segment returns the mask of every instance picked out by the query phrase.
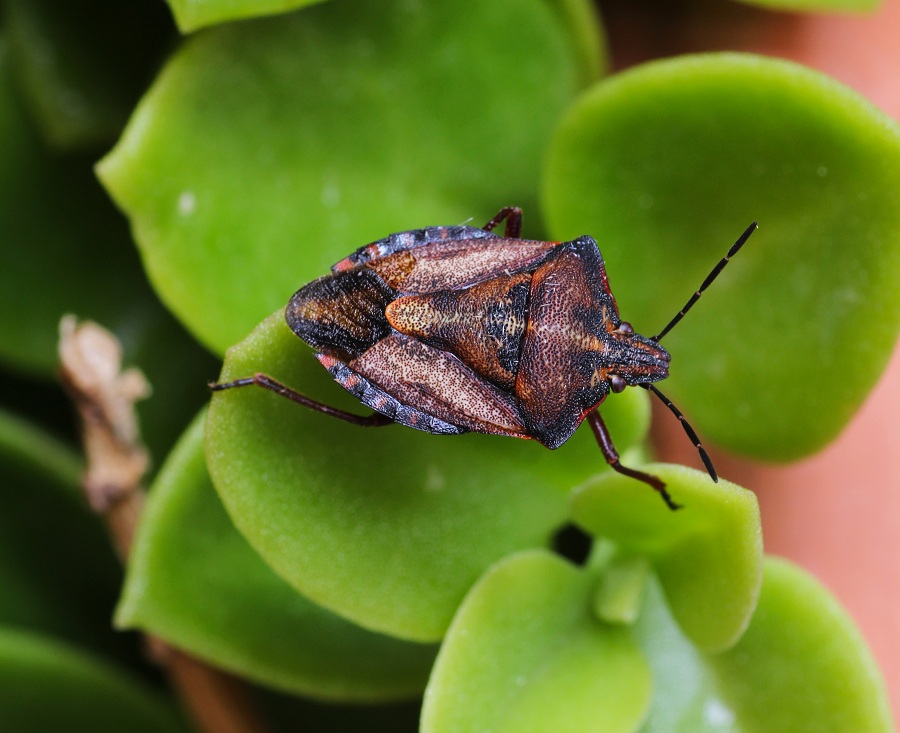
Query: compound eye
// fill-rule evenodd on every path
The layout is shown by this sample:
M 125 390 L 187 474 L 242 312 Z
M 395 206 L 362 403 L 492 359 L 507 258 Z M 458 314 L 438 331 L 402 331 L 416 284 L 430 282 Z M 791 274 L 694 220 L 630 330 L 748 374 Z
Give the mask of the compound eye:
M 626 388 L 627 384 L 625 379 L 618 375 L 614 375 L 609 376 L 609 381 L 612 393 L 620 393 Z
M 630 335 L 634 334 L 634 330 L 631 324 L 625 321 L 621 321 L 617 329 L 618 332 L 622 334 Z

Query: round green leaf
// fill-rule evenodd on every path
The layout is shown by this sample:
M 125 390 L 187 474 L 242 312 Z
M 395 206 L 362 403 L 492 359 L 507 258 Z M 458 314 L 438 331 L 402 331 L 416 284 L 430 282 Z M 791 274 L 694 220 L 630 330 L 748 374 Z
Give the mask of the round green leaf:
M 595 612 L 600 619 L 609 623 L 630 624 L 634 623 L 640 612 L 645 589 L 651 569 L 650 563 L 646 557 L 624 554 L 620 554 L 613 544 L 606 553 L 600 551 L 596 542 L 591 555 L 592 565 L 602 557 L 603 577 L 595 592 L 593 601 Z
M 125 224 L 92 174 L 93 156 L 57 154 L 44 145 L 23 108 L 13 85 L 6 48 L 0 39 L 0 228 L 4 233 L 3 265 L 0 269 L 0 362 L 31 377 L 54 377 L 58 364 L 57 347 L 60 317 L 69 312 L 96 321 L 113 331 L 122 342 L 127 363 L 140 365 L 155 388 L 155 396 L 139 404 L 144 436 L 156 455 L 164 455 L 187 421 L 206 399 L 204 384 L 217 370 L 217 363 L 193 342 L 159 304 L 147 283 Z
M 125 586 L 116 617 L 117 626 L 142 628 L 187 651 L 249 679 L 284 690 L 324 699 L 383 700 L 417 695 L 423 689 L 436 652 L 433 647 L 401 641 L 366 631 L 308 601 L 272 572 L 233 527 L 210 482 L 203 455 L 204 412 L 193 423 L 167 461 L 153 487 L 133 547 Z
M 90 161 L 80 156 L 59 156 L 50 152 L 40 140 L 22 106 L 13 85 L 6 44 L 0 43 L 0 225 L 4 233 L 4 256 L 0 279 L 0 359 L 23 371 L 52 374 L 57 366 L 56 346 L 60 316 L 70 311 L 115 325 L 136 318 L 134 290 L 150 295 L 145 287 L 141 288 L 142 277 L 137 257 L 128 241 L 128 232 L 92 176 Z
M 83 466 L 82 458 L 69 446 L 27 421 L 5 410 L 0 407 L 0 459 L 9 466 L 8 471 L 19 471 L 51 484 L 70 501 L 80 494 L 79 487 Z M 11 474 L 4 472 L 8 478 Z
M 121 579 L 119 564 L 112 551 L 107 534 L 97 517 L 90 512 L 79 490 L 81 462 L 74 452 L 31 424 L 0 410 L 0 596 L 0 623 L 45 632 L 119 656 L 129 657 L 122 639 L 111 632 L 109 621 Z
M 814 452 L 840 431 L 878 378 L 892 350 L 900 324 L 900 157 L 900 136 L 897 125 L 855 93 L 824 76 L 791 63 L 747 55 L 711 54 L 647 64 L 600 84 L 583 96 L 563 121 L 554 140 L 544 185 L 545 211 L 554 236 L 566 238 L 588 232 L 598 238 L 622 315 L 644 333 L 656 333 L 674 316 L 746 225 L 759 219 L 760 229 L 689 315 L 664 340 L 673 355 L 672 375 L 665 388 L 705 435 L 731 450 L 766 459 L 788 459 Z
M 628 629 L 599 622 L 592 612 L 591 597 L 597 578 L 542 550 L 524 551 L 497 564 L 471 589 L 455 618 L 443 644 L 425 696 L 421 729 L 422 733 L 482 733 L 525 733 L 601 731 L 608 733 L 629 733 L 636 730 L 650 703 L 651 681 L 649 670 Z
M 514 204 L 535 212 L 540 161 L 554 123 L 591 71 L 583 68 L 599 43 L 582 27 L 572 31 L 573 12 L 560 10 L 586 5 L 583 1 L 509 0 L 414 4 L 396 0 L 381 2 L 327 2 L 287 16 L 225 25 L 191 39 L 171 60 L 139 106 L 117 147 L 99 164 L 98 173 L 121 208 L 129 215 L 149 276 L 162 298 L 202 342 L 219 352 L 244 337 L 255 324 L 285 302 L 295 290 L 356 248 L 394 231 L 477 218 L 485 221 L 502 206 Z
M 861 635 L 847 614 L 825 588 L 802 570 L 783 560 L 768 558 L 759 605 L 747 632 L 732 650 L 711 660 L 724 697 L 729 700 L 739 719 L 749 721 L 740 729 L 749 733 L 835 733 L 846 731 L 866 731 L 870 733 L 890 733 L 895 730 L 882 677 Z
M 66 644 L 29 632 L 0 627 L 0 712 L 4 733 L 62 733 L 72 731 L 154 733 L 184 733 L 187 729 L 170 707 L 135 681 L 126 673 Z
M 654 683 L 653 703 L 641 733 L 842 733 L 849 731 L 888 733 L 893 730 L 884 684 L 858 631 L 836 601 L 811 576 L 781 560 L 767 557 L 758 608 L 745 634 L 735 647 L 720 655 L 701 655 L 680 632 L 668 612 L 658 586 L 651 582 L 641 616 L 633 630 L 652 668 Z
M 9 39 L 10 53 L 23 96 L 46 140 L 55 147 L 68 149 L 107 144 L 121 132 L 154 67 L 158 63 L 174 29 L 165 9 L 156 2 L 110 3 L 103 0 L 82 0 L 60 3 L 49 0 L 5 0 L 3 7 L 4 30 Z
M 715 485 L 706 474 L 686 467 L 651 463 L 641 469 L 661 478 L 676 502 L 685 508 L 673 512 L 644 484 L 618 474 L 609 473 L 591 480 L 573 495 L 570 510 L 573 521 L 596 536 L 611 539 L 628 553 L 649 558 L 659 578 L 674 616 L 692 642 L 703 650 L 716 651 L 732 646 L 745 630 L 756 604 L 762 577 L 762 541 L 758 504 L 753 493 L 722 479 Z
M 185 33 L 207 26 L 227 21 L 281 13 L 315 3 L 323 0 L 167 0 L 180 30 Z
M 207 424 L 207 456 L 213 481 L 237 527 L 277 573 L 307 596 L 364 626 L 405 638 L 434 641 L 442 636 L 464 594 L 488 566 L 517 549 L 545 545 L 551 535 L 564 521 L 568 490 L 605 465 L 589 430 L 583 428 L 557 452 L 548 451 L 536 443 L 486 435 L 436 436 L 396 425 L 363 429 L 306 409 L 262 389 L 252 387 L 215 393 Z M 320 401 L 362 414 L 368 412 L 338 386 L 276 313 L 227 355 L 221 382 L 263 371 Z M 603 409 L 611 431 L 624 450 L 647 409 L 645 400 L 620 394 Z

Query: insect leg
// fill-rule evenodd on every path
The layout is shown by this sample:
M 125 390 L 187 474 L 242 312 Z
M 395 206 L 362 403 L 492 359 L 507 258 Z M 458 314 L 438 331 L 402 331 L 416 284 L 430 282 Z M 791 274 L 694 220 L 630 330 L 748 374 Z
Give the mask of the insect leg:
M 486 231 L 491 231 L 502 222 L 506 219 L 505 236 L 508 238 L 518 239 L 521 235 L 522 219 L 522 209 L 518 207 L 504 207 L 488 222 L 482 227 Z
M 607 428 L 598 410 L 594 409 L 587 415 L 587 419 L 604 456 L 608 464 L 619 473 L 646 483 L 659 493 L 669 509 L 674 510 L 681 508 L 679 504 L 675 503 L 665 488 L 665 483 L 659 478 L 648 473 L 626 467 L 621 464 L 619 457 Z
M 210 390 L 217 391 L 255 385 L 262 387 L 305 407 L 359 426 L 368 427 L 375 427 L 390 424 L 394 421 L 382 414 L 375 412 L 367 416 L 361 416 L 321 403 L 295 391 L 263 373 L 256 373 L 252 376 L 224 383 L 209 383 Z

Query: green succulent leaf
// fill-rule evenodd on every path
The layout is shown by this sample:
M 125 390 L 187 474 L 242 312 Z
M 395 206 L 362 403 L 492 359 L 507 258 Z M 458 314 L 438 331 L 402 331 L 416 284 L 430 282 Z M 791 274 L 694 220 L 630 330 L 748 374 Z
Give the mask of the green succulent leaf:
M 5 733 L 52 733 L 58 731 L 92 731 L 96 733 L 120 733 L 126 731 L 137 733 L 185 733 L 188 729 L 177 716 L 171 706 L 145 688 L 127 673 L 67 644 L 34 633 L 0 626 L 0 719 Z
M 60 317 L 68 311 L 108 322 L 135 318 L 134 289 L 140 290 L 142 274 L 125 227 L 90 173 L 90 162 L 82 156 L 59 156 L 49 151 L 34 130 L 14 88 L 6 44 L 0 43 L 0 225 L 4 233 L 4 253 L 0 302 L 0 359 L 24 372 L 52 374 L 57 365 L 56 347 Z
M 585 1 L 513 0 L 412 4 L 397 0 L 380 3 L 348 1 L 322 3 L 287 16 L 223 25 L 191 39 L 173 57 L 137 109 L 117 147 L 99 164 L 98 172 L 110 193 L 129 217 L 149 276 L 161 297 L 200 340 L 220 354 L 287 299 L 302 284 L 326 273 L 329 266 L 359 247 L 395 231 L 488 218 L 506 204 L 536 209 L 539 162 L 558 116 L 596 69 L 585 66 L 599 57 L 596 33 L 573 23 L 588 13 Z M 514 43 L 501 38 L 515 29 Z
M 360 428 L 298 406 L 265 390 L 252 387 L 215 393 L 207 425 L 207 456 L 213 481 L 237 527 L 274 570 L 305 595 L 364 626 L 404 638 L 431 642 L 442 636 L 465 593 L 489 565 L 519 549 L 544 545 L 565 519 L 568 491 L 605 465 L 590 432 L 584 428 L 555 453 L 535 443 L 486 435 L 436 436 L 400 426 Z M 317 400 L 361 414 L 368 412 L 336 384 L 277 313 L 260 325 L 243 343 L 229 350 L 220 380 L 226 381 L 263 371 Z M 646 396 L 633 389 L 635 396 L 618 395 L 603 407 L 607 422 L 621 449 L 643 436 L 634 427 L 646 423 Z
M 187 651 L 242 676 L 273 687 L 318 698 L 349 700 L 387 700 L 417 695 L 423 689 L 436 652 L 435 647 L 401 641 L 363 630 L 304 598 L 271 571 L 234 528 L 211 484 L 203 455 L 205 410 L 185 433 L 154 484 L 133 548 L 125 586 L 116 616 L 117 626 L 146 630 Z
M 0 458 L 8 467 L 9 472 L 16 471 L 51 484 L 71 501 L 79 492 L 79 485 L 83 467 L 83 460 L 72 448 L 33 424 L 0 407 Z M 11 477 L 11 473 L 4 472 L 4 477 Z
M 184 33 L 191 32 L 203 27 L 228 21 L 282 13 L 319 2 L 324 0 L 167 0 L 179 28 Z
M 634 631 L 653 669 L 654 701 L 641 733 L 842 733 L 846 731 L 889 733 L 894 729 L 883 680 L 858 630 L 830 594 L 808 574 L 785 561 L 767 557 L 758 608 L 745 634 L 731 650 L 719 655 L 701 655 L 679 631 L 668 612 L 658 586 L 651 584 L 642 615 Z
M 594 543 L 591 559 L 592 563 L 603 568 L 603 576 L 593 597 L 594 610 L 598 618 L 609 623 L 620 624 L 633 624 L 639 615 L 645 590 L 652 568 L 648 559 L 643 556 L 619 552 L 612 542 L 608 550 L 603 547 L 607 542 Z
M 601 623 L 592 612 L 591 597 L 598 578 L 545 551 L 531 550 L 508 557 L 490 569 L 471 590 L 459 610 L 443 644 L 425 696 L 421 733 L 479 733 L 488 729 L 494 733 L 524 733 L 600 731 L 607 733 L 629 733 L 637 729 L 650 703 L 651 673 L 628 628 Z
M 119 565 L 110 547 L 106 531 L 85 504 L 79 489 L 81 463 L 74 451 L 28 422 L 0 410 L 0 590 L 0 623 L 52 634 L 124 658 L 129 658 L 122 639 L 112 634 L 109 621 L 121 579 Z
M 59 319 L 68 312 L 97 321 L 114 332 L 123 344 L 126 362 L 139 365 L 148 376 L 158 395 L 139 404 L 144 435 L 156 455 L 164 455 L 189 418 L 206 400 L 204 385 L 219 365 L 193 341 L 161 307 L 146 281 L 124 222 L 92 174 L 93 157 L 80 154 L 62 154 L 49 150 L 33 127 L 14 86 L 6 47 L 0 38 L 0 228 L 3 232 L 3 261 L 0 270 L 0 362 L 32 379 L 54 377 L 58 364 Z
M 622 552 L 649 559 L 661 583 L 673 613 L 684 632 L 699 649 L 718 651 L 732 646 L 745 630 L 755 607 L 762 578 L 762 541 L 758 504 L 753 493 L 722 479 L 715 485 L 705 473 L 680 466 L 652 464 L 641 468 L 662 479 L 675 501 L 683 505 L 683 509 L 673 512 L 644 484 L 612 472 L 592 479 L 572 496 L 570 511 L 572 520 L 593 535 L 614 541 Z
M 883 680 L 861 635 L 847 614 L 825 588 L 801 569 L 783 560 L 768 558 L 759 605 L 747 632 L 732 650 L 711 660 L 724 696 L 731 701 L 739 717 L 748 719 L 766 710 L 765 718 L 744 730 L 770 733 L 811 733 L 821 731 L 864 731 L 889 733 L 894 730 Z
M 10 54 L 22 94 L 46 140 L 56 149 L 74 149 L 107 144 L 119 134 L 161 55 L 163 44 L 168 42 L 173 30 L 164 10 L 156 2 L 111 3 L 100 0 L 76 0 L 60 3 L 49 0 L 4 0 L 3 9 L 4 30 L 9 40 Z
M 791 459 L 814 452 L 834 437 L 848 421 L 884 369 L 900 328 L 900 233 L 900 132 L 896 124 L 851 90 L 822 75 L 792 63 L 748 55 L 712 54 L 649 63 L 594 86 L 566 115 L 554 139 L 544 182 L 544 209 L 554 237 L 566 238 L 588 232 L 598 238 L 622 315 L 645 334 L 662 329 L 748 224 L 758 219 L 761 227 L 691 313 L 664 340 L 673 357 L 672 374 L 665 389 L 705 435 L 730 450 L 765 459 Z

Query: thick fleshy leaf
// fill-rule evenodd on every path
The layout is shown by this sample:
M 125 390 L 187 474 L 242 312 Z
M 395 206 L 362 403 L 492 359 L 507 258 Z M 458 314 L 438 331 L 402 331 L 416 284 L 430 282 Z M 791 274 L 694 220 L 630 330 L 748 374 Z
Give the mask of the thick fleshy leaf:
M 324 699 L 383 700 L 417 695 L 423 689 L 436 652 L 434 647 L 396 640 L 359 628 L 307 600 L 274 574 L 233 527 L 211 484 L 203 456 L 204 411 L 194 422 L 169 458 L 154 485 L 132 551 L 125 587 L 116 617 L 118 626 L 141 628 L 241 676 L 277 688 Z
M 487 435 L 436 436 L 399 426 L 363 429 L 303 408 L 262 389 L 253 387 L 217 393 L 212 402 L 207 426 L 207 456 L 213 481 L 237 527 L 275 570 L 304 594 L 362 625 L 404 638 L 432 641 L 441 637 L 467 590 L 489 565 L 518 549 L 543 545 L 564 521 L 568 490 L 605 465 L 591 434 L 585 427 L 560 449 L 551 453 L 536 443 Z M 263 371 L 314 398 L 362 414 L 367 412 L 336 384 L 314 358 L 309 348 L 293 335 L 278 312 L 228 353 L 221 378 L 225 381 Z M 634 426 L 646 423 L 646 396 L 633 389 L 634 395 L 616 395 L 603 407 L 607 422 L 622 449 L 641 436 Z
M 186 33 L 207 26 L 227 21 L 281 13 L 324 0 L 167 0 L 180 30 Z
M 702 650 L 717 651 L 733 645 L 746 628 L 755 607 L 762 577 L 762 541 L 758 504 L 753 493 L 724 480 L 715 485 L 705 473 L 681 466 L 651 464 L 641 469 L 663 479 L 675 501 L 683 505 L 683 509 L 673 512 L 644 484 L 618 474 L 609 473 L 591 480 L 573 495 L 570 512 L 573 521 L 596 536 L 613 540 L 622 551 L 649 559 L 659 577 L 674 615 L 687 636 Z
M 847 614 L 830 594 L 813 578 L 789 562 L 768 558 L 759 605 L 747 632 L 732 650 L 711 660 L 724 697 L 729 700 L 739 719 L 749 719 L 765 711 L 764 719 L 744 729 L 778 733 L 811 733 L 821 731 L 859 731 L 891 733 L 894 729 L 883 679 L 861 635 Z
M 75 648 L 45 636 L 0 626 L 0 716 L 4 733 L 52 733 L 64 731 L 91 731 L 95 733 L 120 733 L 126 731 L 137 733 L 185 733 L 188 729 L 176 715 L 173 708 L 141 685 L 122 670 L 111 666 Z
M 830 594 L 809 575 L 784 561 L 768 557 L 758 607 L 746 633 L 734 648 L 720 655 L 700 655 L 674 624 L 656 584 L 651 584 L 635 633 L 653 669 L 654 695 L 650 714 L 640 733 L 842 733 L 849 731 L 888 733 L 894 730 L 884 685 L 870 653 L 854 625 Z
M 139 405 L 144 435 L 156 455 L 163 455 L 205 398 L 204 384 L 216 371 L 217 363 L 191 340 L 159 304 L 146 281 L 126 226 L 93 176 L 91 156 L 54 154 L 43 144 L 20 103 L 12 81 L 5 47 L 0 41 L 0 228 L 3 232 L 3 261 L 0 270 L 0 362 L 31 377 L 53 378 L 58 364 L 57 348 L 59 320 L 66 312 L 95 320 L 112 330 L 122 340 L 127 363 L 140 365 L 152 382 L 157 394 Z
M 98 518 L 89 511 L 79 491 L 80 461 L 73 451 L 27 422 L 0 410 L 0 583 L 0 623 L 45 632 L 122 657 L 129 657 L 123 639 L 113 634 L 110 628 L 110 619 L 121 579 L 120 568 L 110 546 L 108 537 Z
M 467 596 L 447 634 L 426 693 L 421 729 L 422 733 L 482 733 L 526 733 L 600 731 L 607 733 L 629 733 L 636 730 L 650 703 L 651 673 L 628 628 L 603 624 L 592 614 L 591 599 L 598 577 L 547 552 L 534 549 L 511 556 L 489 570 Z
M 23 95 L 46 140 L 58 148 L 77 148 L 107 144 L 119 134 L 163 53 L 163 44 L 167 44 L 174 30 L 164 8 L 157 2 L 138 0 L 126 4 L 110 3 L 103 0 L 71 0 L 62 4 L 51 0 L 5 0 L 3 7 L 4 30 L 9 39 L 11 57 Z
M 5 410 L 0 409 L 0 457 L 10 468 L 39 478 L 52 484 L 63 494 L 73 499 L 79 492 L 79 483 L 83 467 L 82 460 L 71 447 L 32 424 Z
M 0 45 L 0 224 L 4 233 L 4 257 L 0 295 L 0 359 L 24 371 L 42 371 L 49 374 L 55 369 L 59 319 L 67 311 L 109 322 L 113 313 L 117 322 L 133 311 L 133 289 L 140 289 L 141 276 L 139 263 L 128 240 L 127 231 L 114 209 L 105 202 L 103 192 L 93 179 L 89 161 L 79 156 L 56 157 L 42 144 L 14 90 L 6 45 Z
M 200 340 L 221 354 L 304 284 L 355 249 L 392 232 L 424 226 L 487 219 L 502 206 L 514 204 L 534 212 L 540 161 L 557 117 L 596 68 L 598 41 L 590 25 L 572 26 L 574 18 L 589 15 L 585 1 L 509 0 L 413 4 L 395 0 L 379 3 L 349 0 L 323 3 L 286 16 L 224 25 L 192 39 L 174 56 L 138 108 L 119 144 L 100 164 L 97 172 L 130 219 L 149 275 L 161 297 Z
M 554 237 L 591 233 L 598 239 L 622 315 L 644 333 L 663 328 L 747 225 L 759 219 L 760 229 L 695 308 L 664 340 L 673 355 L 672 375 L 664 388 L 707 436 L 731 450 L 766 459 L 791 459 L 814 451 L 838 434 L 882 372 L 900 328 L 900 162 L 900 133 L 896 124 L 855 93 L 822 75 L 792 63 L 746 55 L 711 54 L 647 64 L 600 84 L 583 96 L 563 121 L 552 147 L 544 188 L 544 208 Z

